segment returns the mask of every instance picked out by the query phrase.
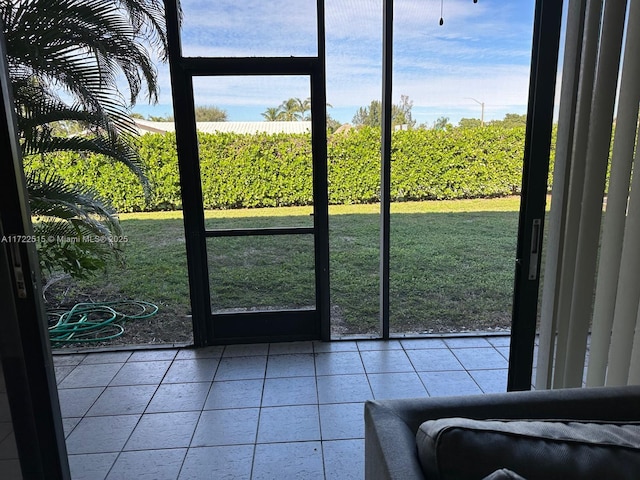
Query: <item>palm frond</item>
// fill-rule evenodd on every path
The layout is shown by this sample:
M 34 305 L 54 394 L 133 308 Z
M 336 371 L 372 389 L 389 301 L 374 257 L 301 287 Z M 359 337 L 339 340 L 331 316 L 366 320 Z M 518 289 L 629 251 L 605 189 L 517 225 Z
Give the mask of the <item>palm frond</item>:
M 18 67 L 32 71 L 34 75 L 58 81 L 82 102 L 89 102 L 107 86 L 113 84 L 118 72 L 123 73 L 128 82 L 131 104 L 135 103 L 144 83 L 150 100 L 157 99 L 157 74 L 149 53 L 142 44 L 141 39 L 128 15 L 124 15 L 118 1 L 90 0 L 24 0 L 14 4 L 16 12 L 3 18 L 8 52 L 8 61 L 10 69 Z M 147 0 L 151 8 L 157 1 Z
M 19 133 L 24 154 L 31 155 L 66 150 L 104 154 L 128 166 L 141 180 L 148 195 L 149 185 L 135 147 L 137 132 L 129 111 L 144 91 L 149 101 L 156 102 L 158 95 L 157 72 L 145 44 L 156 50 L 160 58 L 166 59 L 168 49 L 162 0 L 0 0 L 0 19 L 7 47 L 7 61 L 17 108 Z M 119 225 L 113 211 L 93 192 L 80 187 L 67 185 L 62 179 L 53 175 L 41 177 L 34 173 L 27 177 L 32 212 L 40 217 L 35 227 L 37 231 L 53 233 L 53 237 L 92 234 L 107 236 L 109 232 L 119 232 Z M 79 242 L 46 242 L 38 248 L 44 268 L 50 271 L 59 268 L 78 277 L 104 264 L 109 249 L 116 251 L 114 245 Z M 82 134 L 73 136 L 60 136 L 59 123 L 77 125 Z M 123 76 L 127 86 L 121 90 L 118 82 Z M 72 101 L 61 100 L 70 96 Z
M 30 195 L 30 205 L 32 213 L 35 217 L 49 217 L 59 219 L 75 226 L 81 231 L 85 231 L 97 235 L 103 235 L 108 237 L 113 234 L 118 235 L 122 233 L 115 211 L 108 203 L 92 190 L 78 185 L 69 185 L 61 178 L 53 174 L 41 175 L 35 171 L 26 176 L 27 185 Z
M 19 115 L 18 122 L 18 127 L 26 132 L 44 125 L 50 122 L 66 120 L 75 120 L 93 128 L 110 132 L 110 134 L 116 134 L 120 131 L 135 134 L 136 132 L 133 120 L 126 116 L 126 128 L 122 128 L 121 122 L 115 122 L 102 109 L 90 110 L 79 104 L 68 105 L 54 92 L 50 90 L 40 82 L 31 78 L 15 78 L 13 82 L 14 96 Z
M 166 30 L 164 7 L 162 0 L 119 0 L 119 5 L 127 11 L 135 31 L 151 44 L 156 47 L 161 59 L 167 61 L 168 44 Z
M 34 172 L 26 178 L 30 196 L 30 204 L 32 212 L 36 219 L 34 223 L 34 233 L 38 241 L 38 252 L 41 269 L 51 274 L 60 270 L 77 277 L 82 278 L 89 276 L 92 272 L 105 267 L 107 259 L 111 257 L 121 260 L 120 244 L 114 241 L 115 237 L 122 235 L 122 231 L 114 210 L 94 192 L 84 187 L 69 185 L 56 175 L 42 176 Z
M 99 112 L 86 111 L 79 105 L 67 106 L 56 96 L 35 82 L 16 82 L 16 102 L 19 111 L 18 122 L 23 141 L 22 146 L 24 155 L 51 153 L 57 151 L 81 151 L 102 154 L 122 163 L 138 176 L 146 192 L 149 192 L 149 183 L 136 148 L 137 137 L 127 132 L 122 132 L 111 122 L 111 118 Z M 86 130 L 82 136 L 54 136 L 50 124 L 61 121 L 76 122 Z
M 144 167 L 131 141 L 121 135 L 114 138 L 99 135 L 63 137 L 44 134 L 40 136 L 34 136 L 24 142 L 23 151 L 25 155 L 52 153 L 58 151 L 90 152 L 107 156 L 124 164 L 139 178 L 147 196 L 151 187 L 145 173 Z

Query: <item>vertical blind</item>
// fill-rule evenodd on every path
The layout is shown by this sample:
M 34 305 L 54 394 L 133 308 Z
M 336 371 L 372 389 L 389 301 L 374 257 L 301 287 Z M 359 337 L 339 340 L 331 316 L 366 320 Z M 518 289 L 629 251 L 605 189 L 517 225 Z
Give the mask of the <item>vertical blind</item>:
M 587 386 L 640 384 L 640 327 L 639 309 L 640 295 L 640 168 L 633 177 L 634 159 L 637 149 L 638 109 L 640 97 L 640 0 L 570 0 L 568 6 L 551 209 L 548 220 L 548 232 L 540 325 L 540 335 L 535 384 L 537 389 L 579 387 L 585 378 Z

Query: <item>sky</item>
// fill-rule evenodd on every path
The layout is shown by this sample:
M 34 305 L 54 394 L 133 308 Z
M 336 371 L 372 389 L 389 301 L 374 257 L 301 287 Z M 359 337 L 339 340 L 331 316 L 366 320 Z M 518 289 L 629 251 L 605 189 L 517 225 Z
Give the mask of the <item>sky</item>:
M 485 107 L 485 121 L 504 118 L 505 113 L 526 113 L 534 7 L 533 0 L 441 0 L 394 0 L 393 101 L 398 103 L 401 95 L 408 95 L 413 102 L 413 116 L 417 123 L 431 124 L 440 117 L 447 117 L 454 125 L 463 117 L 481 118 L 481 102 Z M 182 0 L 184 15 L 182 42 L 184 56 L 313 56 L 317 54 L 316 0 Z M 328 114 L 343 123 L 351 122 L 356 110 L 382 97 L 382 0 L 325 0 L 327 90 Z M 310 96 L 309 77 L 208 77 L 193 79 L 196 105 L 214 105 L 227 111 L 229 121 L 260 121 L 262 112 L 292 97 L 304 99 Z M 156 106 L 139 103 L 133 110 L 144 115 L 172 115 L 170 78 L 167 66 L 159 63 L 160 98 Z M 441 7 L 444 24 L 440 26 Z

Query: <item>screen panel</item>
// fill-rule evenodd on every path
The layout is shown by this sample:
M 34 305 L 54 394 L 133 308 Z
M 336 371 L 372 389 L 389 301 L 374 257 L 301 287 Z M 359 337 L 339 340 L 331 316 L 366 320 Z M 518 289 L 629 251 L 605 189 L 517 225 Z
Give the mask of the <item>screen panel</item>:
M 277 56 L 317 56 L 316 0 L 274 0 L 267 2 L 256 0 L 221 0 L 214 2 L 203 0 L 188 0 L 181 2 L 184 18 L 182 27 L 183 43 L 183 55 L 189 56 L 226 57 Z
M 207 248 L 211 295 L 212 313 L 228 313 L 249 312 L 259 310 L 277 310 L 315 307 L 315 285 L 314 242 L 313 235 L 281 235 L 211 238 L 207 239 Z

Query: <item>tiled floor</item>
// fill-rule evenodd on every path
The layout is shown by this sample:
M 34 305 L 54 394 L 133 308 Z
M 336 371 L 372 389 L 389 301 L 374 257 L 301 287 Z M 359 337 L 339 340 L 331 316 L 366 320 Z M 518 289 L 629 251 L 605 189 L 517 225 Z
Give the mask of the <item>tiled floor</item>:
M 375 399 L 499 392 L 506 391 L 508 336 L 380 341 L 309 342 L 215 347 L 198 350 L 178 349 L 54 356 L 72 476 L 74 480 L 126 479 L 363 479 L 364 444 L 363 401 Z

